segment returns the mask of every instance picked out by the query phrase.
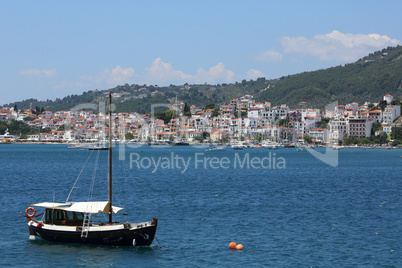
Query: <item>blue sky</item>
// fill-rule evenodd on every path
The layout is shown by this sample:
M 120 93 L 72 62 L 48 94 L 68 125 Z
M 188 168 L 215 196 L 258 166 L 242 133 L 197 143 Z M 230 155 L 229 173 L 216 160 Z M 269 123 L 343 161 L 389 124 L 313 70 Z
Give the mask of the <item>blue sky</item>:
M 127 83 L 132 84 L 163 85 L 191 83 L 226 83 L 257 78 L 263 76 L 269 79 L 291 74 L 315 70 L 352 62 L 370 53 L 386 47 L 402 44 L 402 33 L 399 20 L 402 1 L 270 1 L 266 0 L 232 1 L 85 1 L 13 1 L 1 0 L 0 5 L 0 105 L 29 98 L 52 99 L 95 89 L 106 89 Z

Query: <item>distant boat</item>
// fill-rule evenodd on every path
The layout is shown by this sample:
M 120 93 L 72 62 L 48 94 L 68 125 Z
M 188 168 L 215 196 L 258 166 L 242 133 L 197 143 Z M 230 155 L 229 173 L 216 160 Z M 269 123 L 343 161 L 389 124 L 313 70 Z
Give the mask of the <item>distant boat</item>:
M 105 146 L 104 144 L 96 144 L 98 145 L 89 146 L 88 149 L 91 150 L 109 150 L 109 146 Z
M 175 141 L 168 143 L 172 146 L 186 146 L 190 145 L 189 142 L 185 141 Z
M 277 149 L 280 147 L 278 145 L 274 144 L 268 144 L 264 145 L 265 148 L 272 149 Z
M 305 146 L 297 146 L 296 149 L 298 151 L 307 151 L 307 147 Z
M 210 145 L 210 147 L 205 151 L 221 151 L 226 150 L 226 146 L 222 145 Z
M 79 149 L 83 148 L 88 147 L 88 145 L 84 143 L 78 143 L 74 144 L 69 144 L 68 143 L 67 148 L 72 149 Z
M 233 149 L 236 150 L 243 150 L 244 146 L 245 147 L 241 142 L 236 142 L 238 143 L 234 143 L 232 146 Z
M 155 236 L 158 221 L 155 217 L 151 221 L 135 223 L 126 222 L 122 223 L 113 221 L 112 216 L 123 208 L 112 206 L 112 145 L 109 149 L 108 201 L 68 202 L 68 197 L 65 203 L 44 202 L 34 204 L 27 208 L 26 213 L 30 237 L 34 239 L 38 237 L 42 239 L 54 242 L 107 245 L 126 246 L 150 246 Z M 108 222 L 97 222 L 92 220 L 91 215 L 101 213 L 108 215 Z M 45 208 L 45 212 L 36 216 L 35 206 Z M 111 94 L 109 94 L 109 104 L 110 126 L 112 125 L 111 114 Z M 112 144 L 111 137 L 111 126 L 109 132 L 110 141 L 109 144 Z M 44 213 L 42 220 L 35 219 Z
M 294 144 L 285 144 L 285 148 L 294 148 L 297 146 Z

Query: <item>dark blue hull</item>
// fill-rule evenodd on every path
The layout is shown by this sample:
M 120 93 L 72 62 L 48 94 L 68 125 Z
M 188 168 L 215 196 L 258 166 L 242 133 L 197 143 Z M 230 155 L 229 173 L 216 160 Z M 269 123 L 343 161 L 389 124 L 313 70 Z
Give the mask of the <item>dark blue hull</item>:
M 150 246 L 155 236 L 157 225 L 150 225 L 152 226 L 145 227 L 138 229 L 133 230 L 127 229 L 108 231 L 95 231 L 97 232 L 89 231 L 87 237 L 81 237 L 81 231 L 70 232 L 68 231 L 60 231 L 48 230 L 40 227 L 30 226 L 35 234 L 41 238 L 48 241 L 63 243 L 69 243 L 92 244 L 104 245 L 127 246 Z

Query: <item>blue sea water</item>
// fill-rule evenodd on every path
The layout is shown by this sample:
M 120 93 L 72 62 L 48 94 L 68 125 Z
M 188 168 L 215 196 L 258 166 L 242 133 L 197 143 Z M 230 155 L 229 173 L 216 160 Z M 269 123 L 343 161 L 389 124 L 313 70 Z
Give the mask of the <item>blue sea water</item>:
M 307 152 L 297 152 L 294 148 L 273 150 L 257 149 L 206 151 L 202 148 L 184 147 L 161 148 L 147 146 L 114 151 L 113 177 L 114 205 L 125 207 L 128 215 L 118 219 L 132 222 L 149 220 L 152 215 L 159 219 L 156 241 L 162 248 L 155 244 L 148 248 L 95 246 L 53 243 L 29 240 L 24 209 L 34 203 L 47 201 L 64 202 L 89 156 L 90 157 L 70 197 L 74 201 L 88 201 L 90 185 L 94 180 L 93 200 L 107 200 L 107 152 L 69 149 L 64 145 L 1 145 L 0 149 L 1 179 L 0 213 L 2 228 L 0 267 L 133 267 L 258 267 L 402 267 L 402 150 L 369 149 L 343 149 L 339 151 L 339 165 L 335 167 L 327 165 Z M 244 251 L 230 250 L 228 246 L 231 241 L 243 244 Z

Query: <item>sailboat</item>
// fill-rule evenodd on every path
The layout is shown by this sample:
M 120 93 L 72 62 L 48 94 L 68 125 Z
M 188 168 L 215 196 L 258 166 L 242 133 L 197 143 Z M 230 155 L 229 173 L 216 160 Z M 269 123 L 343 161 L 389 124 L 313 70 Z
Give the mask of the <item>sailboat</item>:
M 37 203 L 32 205 L 26 209 L 26 214 L 30 236 L 31 239 L 41 238 L 48 241 L 66 243 L 94 244 L 103 245 L 132 246 L 150 246 L 155 236 L 158 221 L 156 217 L 150 221 L 135 223 L 113 221 L 113 215 L 123 209 L 112 205 L 112 146 L 109 147 L 108 201 L 72 202 L 57 203 L 53 202 L 47 202 Z M 109 144 L 112 144 L 112 126 L 111 103 L 111 94 L 109 94 Z M 108 222 L 95 222 L 90 217 L 95 214 L 108 214 Z M 45 208 L 45 213 L 37 215 L 35 207 L 40 207 Z M 35 219 L 43 215 L 41 220 Z

